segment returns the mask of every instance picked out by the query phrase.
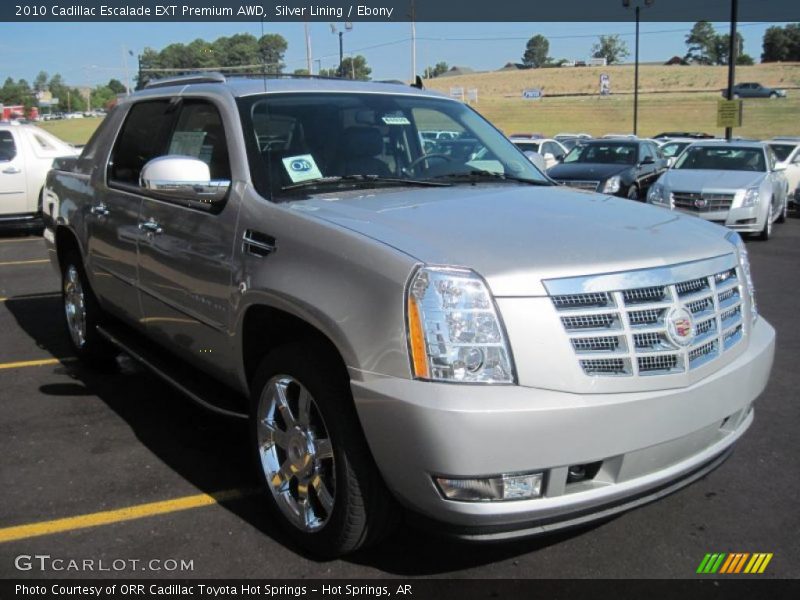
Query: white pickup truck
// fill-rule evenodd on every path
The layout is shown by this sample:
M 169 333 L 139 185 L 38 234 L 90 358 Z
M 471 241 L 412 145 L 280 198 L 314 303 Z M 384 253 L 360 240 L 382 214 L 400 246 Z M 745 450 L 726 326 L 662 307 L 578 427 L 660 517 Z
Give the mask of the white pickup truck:
M 40 229 L 42 225 L 42 191 L 47 173 L 51 169 L 54 158 L 79 155 L 79 150 L 38 127 L 21 124 L 0 124 L 0 228 Z

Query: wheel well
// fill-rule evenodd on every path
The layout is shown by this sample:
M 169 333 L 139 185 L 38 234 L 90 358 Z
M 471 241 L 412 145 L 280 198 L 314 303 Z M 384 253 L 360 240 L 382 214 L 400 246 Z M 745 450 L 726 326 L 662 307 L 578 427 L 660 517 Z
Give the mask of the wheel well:
M 242 346 L 244 367 L 247 383 L 251 382 L 261 360 L 274 349 L 288 342 L 302 340 L 311 343 L 319 343 L 335 362 L 343 377 L 349 378 L 344 360 L 334 343 L 320 330 L 297 316 L 272 307 L 257 305 L 247 309 L 242 326 Z
M 55 236 L 55 240 L 56 252 L 59 264 L 59 266 L 63 266 L 63 260 L 66 254 L 71 251 L 77 252 L 80 257 L 80 248 L 75 236 L 70 230 L 62 226 L 56 229 Z

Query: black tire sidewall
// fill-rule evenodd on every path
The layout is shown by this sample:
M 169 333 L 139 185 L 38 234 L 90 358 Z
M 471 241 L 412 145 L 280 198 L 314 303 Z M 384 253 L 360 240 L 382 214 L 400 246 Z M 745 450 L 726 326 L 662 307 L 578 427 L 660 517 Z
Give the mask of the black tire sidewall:
M 363 514 L 369 487 L 384 486 L 366 446 L 354 408 L 348 380 L 339 373 L 329 351 L 321 345 L 312 341 L 305 343 L 292 343 L 277 349 L 263 359 L 253 379 L 251 398 L 250 429 L 252 455 L 269 509 L 281 524 L 282 528 L 296 544 L 312 555 L 329 558 L 348 553 L 364 544 L 368 531 L 368 514 Z M 278 374 L 291 375 L 308 390 L 321 414 L 333 447 L 335 475 L 334 509 L 323 529 L 313 532 L 303 532 L 289 522 L 279 508 L 268 486 L 258 450 L 257 423 L 257 410 L 261 394 L 271 378 Z

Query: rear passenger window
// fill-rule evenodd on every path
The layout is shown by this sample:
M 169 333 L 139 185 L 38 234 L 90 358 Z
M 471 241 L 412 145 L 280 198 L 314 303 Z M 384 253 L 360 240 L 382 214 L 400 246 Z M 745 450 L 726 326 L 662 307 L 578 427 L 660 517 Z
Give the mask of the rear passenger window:
M 176 106 L 168 100 L 160 100 L 136 103 L 131 109 L 116 142 L 110 166 L 110 179 L 114 182 L 138 186 L 140 173 L 144 165 L 149 161 L 164 154 L 165 143 L 174 115 L 171 110 Z
M 209 166 L 212 180 L 230 180 L 231 176 L 228 153 L 224 130 L 220 114 L 216 107 L 206 101 L 192 100 L 186 100 L 183 105 L 177 124 L 170 138 L 166 154 L 187 156 L 201 160 Z
M 0 131 L 0 162 L 11 161 L 16 157 L 17 152 L 13 137 L 10 131 Z

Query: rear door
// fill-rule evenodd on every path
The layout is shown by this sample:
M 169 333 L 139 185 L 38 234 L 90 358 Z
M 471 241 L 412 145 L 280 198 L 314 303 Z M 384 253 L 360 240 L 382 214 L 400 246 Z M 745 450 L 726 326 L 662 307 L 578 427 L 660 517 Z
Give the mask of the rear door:
M 220 366 L 221 357 L 226 355 L 219 350 L 230 341 L 227 334 L 232 296 L 232 260 L 239 204 L 229 191 L 230 197 L 222 207 L 202 208 L 192 204 L 144 196 L 140 221 L 147 229 L 140 240 L 139 271 L 143 316 L 149 334 L 192 362 L 206 364 L 213 370 Z M 219 107 L 210 100 L 186 98 L 181 101 L 174 126 L 168 137 L 164 154 L 190 156 L 207 162 L 213 180 L 231 180 L 231 170 L 226 133 L 235 129 L 232 122 L 224 123 Z
M 140 101 L 129 109 L 112 149 L 106 172 L 96 174 L 101 180 L 94 186 L 95 195 L 87 217 L 89 264 L 93 286 L 105 307 L 130 322 L 139 324 L 141 313 L 138 288 L 139 215 L 142 199 L 139 177 L 142 167 L 151 159 L 162 154 L 177 105 L 168 99 Z
M 0 129 L 0 220 L 5 215 L 15 215 L 34 211 L 28 210 L 25 163 L 19 137 L 12 129 Z

